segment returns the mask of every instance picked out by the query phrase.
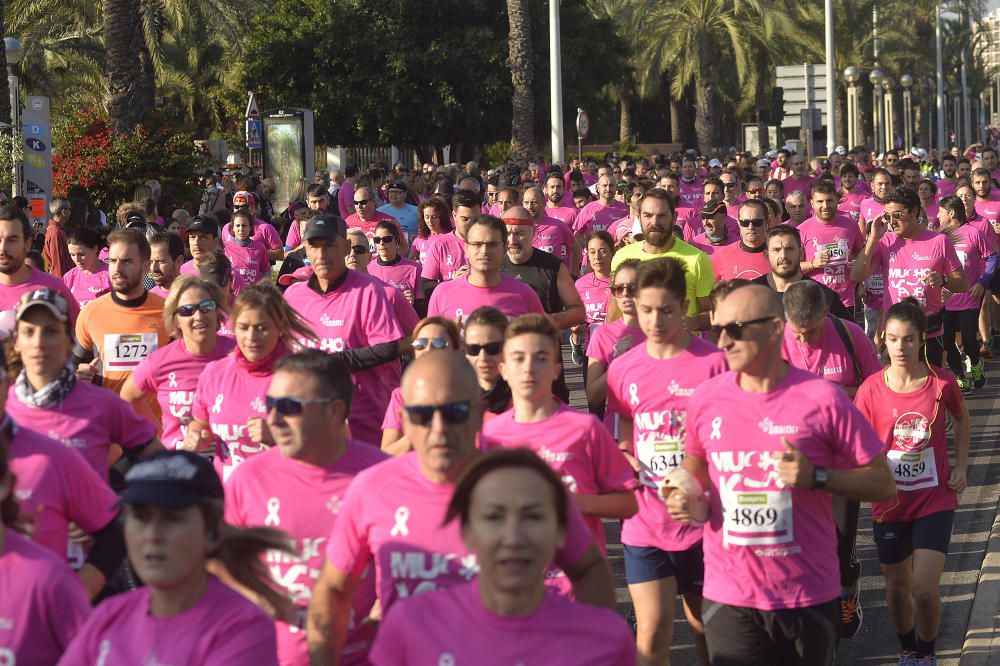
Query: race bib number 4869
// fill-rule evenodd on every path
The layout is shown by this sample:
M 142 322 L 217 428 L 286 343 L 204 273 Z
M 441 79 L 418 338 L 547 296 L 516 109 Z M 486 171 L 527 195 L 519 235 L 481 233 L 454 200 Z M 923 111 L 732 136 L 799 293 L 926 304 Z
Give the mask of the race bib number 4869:
M 106 370 L 133 371 L 143 359 L 158 349 L 158 335 L 154 333 L 144 333 L 140 334 L 105 334 L 104 339 L 104 366 Z
M 792 515 L 792 495 L 790 491 L 730 491 L 723 493 L 724 525 L 723 541 L 725 545 L 749 546 L 758 545 L 773 545 L 791 542 L 794 537 Z

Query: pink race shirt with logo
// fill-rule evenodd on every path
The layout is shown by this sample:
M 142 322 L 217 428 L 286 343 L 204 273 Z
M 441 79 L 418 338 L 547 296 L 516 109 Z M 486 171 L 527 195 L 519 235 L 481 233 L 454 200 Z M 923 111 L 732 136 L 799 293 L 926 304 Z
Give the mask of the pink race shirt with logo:
M 91 301 L 102 295 L 111 291 L 110 275 L 104 262 L 99 262 L 97 270 L 92 273 L 86 271 L 76 266 L 69 270 L 62 278 L 81 308 Z
M 599 201 L 594 201 L 587 204 L 577 215 L 573 231 L 587 236 L 598 230 L 607 230 L 615 221 L 628 214 L 628 206 L 624 203 L 616 200 L 611 204 L 606 206 Z
M 39 270 L 30 266 L 30 271 L 27 281 L 14 285 L 0 284 L 0 331 L 13 330 L 15 326 L 14 315 L 19 299 L 23 294 L 34 290 L 48 288 L 60 293 L 66 298 L 69 309 L 71 324 L 75 325 L 76 320 L 79 314 L 80 306 L 66 284 L 62 279 Z
M 824 222 L 815 217 L 808 219 L 798 226 L 805 254 L 805 261 L 811 261 L 822 252 L 827 252 L 828 264 L 809 271 L 806 275 L 835 291 L 847 308 L 853 308 L 856 300 L 855 283 L 851 281 L 849 266 L 855 256 L 863 250 L 865 241 L 856 223 L 849 216 L 839 215 L 829 222 Z
M 401 291 L 395 287 L 383 282 L 383 289 L 387 299 L 391 306 L 402 331 L 405 337 L 413 331 L 420 319 L 420 318 L 413 306 Z
M 377 258 L 369 263 L 368 270 L 370 275 L 377 278 L 404 292 L 409 290 L 414 297 L 421 296 L 419 287 L 421 267 L 419 263 L 405 258 L 399 257 L 397 262 L 392 264 L 382 264 Z
M 1000 249 L 1000 237 L 993 225 L 987 218 L 976 213 L 968 218 L 968 224 L 980 230 L 986 236 L 989 246 L 995 251 Z
M 268 249 L 259 241 L 251 239 L 250 245 L 244 247 L 236 243 L 235 239 L 226 243 L 224 247 L 225 254 L 231 262 L 233 271 L 239 274 L 244 284 L 254 284 L 262 280 L 271 278 L 271 267 L 268 255 Z
M 628 491 L 637 487 L 634 472 L 619 450 L 616 443 L 597 418 L 561 404 L 554 413 L 542 421 L 527 423 L 515 421 L 515 409 L 508 410 L 484 424 L 481 444 L 484 451 L 496 448 L 529 448 L 536 453 L 558 473 L 569 491 L 574 494 L 595 495 Z M 585 514 L 585 519 L 595 540 L 605 552 L 606 546 L 600 517 Z
M 865 223 L 866 228 L 870 228 L 870 223 L 884 212 L 884 204 L 877 201 L 872 197 L 868 197 L 861 202 L 859 220 Z
M 839 200 L 838 207 L 838 211 L 843 214 L 848 215 L 856 225 L 861 213 L 862 204 L 868 195 L 858 192 L 842 193 Z
M 447 666 L 467 664 L 572 664 L 576 666 L 634 666 L 636 659 L 633 636 L 621 617 L 610 610 L 573 602 L 557 595 L 546 595 L 537 609 L 524 616 L 502 616 L 494 614 L 483 606 L 477 583 L 467 583 L 405 601 L 397 605 L 381 626 L 371 657 L 373 666 Z
M 703 199 L 703 180 L 696 178 L 688 181 L 683 178 L 679 180 L 679 188 L 678 205 L 698 209 L 702 205 Z
M 434 236 L 429 236 L 425 238 L 418 237 L 413 239 L 411 246 L 410 258 L 415 260 L 422 265 L 426 260 L 428 250 L 433 240 Z
M 79 578 L 56 556 L 7 527 L 0 526 L 4 532 L 5 544 L 0 553 L 0 662 L 6 666 L 26 665 L 47 666 L 57 662 L 91 612 L 91 606 Z
M 951 474 L 945 420 L 948 413 L 958 413 L 962 408 L 964 400 L 955 378 L 948 370 L 934 368 L 921 388 L 911 393 L 901 394 L 889 388 L 882 373 L 872 376 L 863 384 L 855 398 L 855 404 L 869 420 L 884 444 L 890 470 L 895 478 L 897 490 L 896 498 L 888 503 L 872 503 L 872 515 L 875 520 L 894 521 L 909 521 L 941 511 L 953 510 L 958 507 L 957 494 L 946 486 Z
M 737 243 L 740 240 L 738 234 L 728 233 L 726 239 L 718 244 L 713 244 L 709 241 L 706 233 L 702 232 L 693 238 L 688 242 L 693 246 L 700 250 L 710 257 L 719 250 L 727 246 Z
M 267 526 L 282 530 L 292 538 L 298 557 L 269 551 L 265 559 L 274 581 L 289 593 L 298 610 L 297 623 L 276 622 L 279 662 L 288 666 L 308 664 L 308 648 L 305 634 L 306 614 L 314 584 L 322 569 L 328 540 L 336 523 L 348 485 L 359 472 L 386 459 L 386 455 L 370 444 L 347 440 L 345 454 L 328 468 L 305 464 L 287 457 L 276 447 L 249 460 L 231 475 L 226 487 L 225 510 L 226 521 L 239 527 Z M 350 625 L 341 664 L 365 664 L 367 651 L 374 636 L 374 627 L 361 621 L 369 615 L 375 600 L 375 579 L 369 570 L 365 572 L 355 593 Z
M 24 427 L 18 427 L 10 446 L 10 471 L 16 478 L 13 494 L 20 504 L 19 520 L 27 524 L 28 538 L 62 558 L 73 557 L 68 561 L 77 568 L 83 565 L 81 549 L 68 547 L 68 523 L 74 523 L 87 533 L 95 533 L 109 524 L 116 516 L 117 497 L 104 479 L 95 472 L 80 453 Z
M 465 241 L 454 232 L 443 234 L 436 234 L 429 238 L 425 257 L 421 259 L 422 267 L 421 278 L 438 281 L 452 280 L 460 269 L 468 266 L 465 250 Z
M 787 451 L 780 438 L 784 437 L 815 465 L 841 470 L 866 465 L 883 451 L 883 445 L 842 389 L 805 371 L 790 367 L 786 376 L 768 393 L 751 393 L 739 388 L 736 371 L 714 377 L 697 388 L 687 404 L 687 454 L 707 460 L 710 483 L 710 515 L 703 534 L 705 573 L 703 596 L 717 602 L 769 611 L 818 605 L 840 597 L 840 581 L 831 498 L 826 491 L 787 487 L 781 484 L 773 454 Z
M 938 201 L 948 196 L 951 196 L 955 194 L 957 188 L 956 183 L 943 179 L 938 179 L 935 183 L 937 189 L 936 193 L 936 197 Z
M 751 280 L 771 272 L 765 245 L 762 251 L 748 252 L 743 249 L 742 243 L 740 242 L 718 248 L 711 256 L 712 263 L 716 280 L 727 280 L 737 278 Z
M 478 287 L 471 284 L 468 276 L 440 284 L 432 293 L 428 306 L 428 316 L 442 316 L 454 320 L 466 317 L 479 307 L 486 305 L 496 307 L 510 319 L 529 313 L 544 313 L 540 300 L 532 288 L 526 284 L 512 277 L 503 275 L 500 284 L 495 287 Z
M 387 289 L 398 291 L 373 277 L 349 269 L 344 283 L 324 296 L 312 288 L 313 280 L 293 285 L 286 290 L 285 299 L 314 330 L 319 349 L 328 352 L 339 352 L 350 349 L 359 349 L 401 340 L 405 334 L 387 294 Z M 355 391 L 349 419 L 353 435 L 363 441 L 380 442 L 380 426 L 392 389 L 400 385 L 401 367 L 397 359 L 374 367 L 351 373 Z M 300 340 L 304 345 L 316 347 L 317 342 Z
M 171 450 L 181 448 L 191 417 L 191 410 L 199 378 L 208 363 L 225 358 L 235 347 L 235 341 L 231 338 L 219 335 L 213 352 L 203 355 L 191 354 L 180 340 L 176 340 L 154 352 L 140 362 L 133 375 L 133 380 L 140 391 L 147 394 L 155 393 L 161 409 L 162 432 L 161 439 L 164 447 Z
M 610 277 L 600 277 L 591 272 L 578 279 L 575 283 L 576 289 L 580 296 L 585 308 L 588 330 L 595 325 L 603 324 L 605 320 L 610 296 Z
M 807 202 L 811 202 L 811 187 L 816 182 L 816 178 L 808 175 L 802 178 L 798 178 L 793 175 L 790 175 L 783 180 L 783 196 L 787 197 L 792 193 L 797 191 L 804 195 Z M 809 204 L 810 208 L 811 211 L 811 204 Z
M 282 249 L 284 246 L 276 229 L 269 223 L 258 218 L 254 221 L 253 235 L 253 239 L 261 242 L 267 248 L 271 250 Z M 233 241 L 234 237 L 231 230 L 231 223 L 225 225 L 221 231 L 221 238 L 224 245 Z
M 699 338 L 692 338 L 689 347 L 673 358 L 663 360 L 650 357 L 645 343 L 627 352 L 609 367 L 607 409 L 633 425 L 631 452 L 640 463 L 639 486 L 636 495 L 640 510 L 636 515 L 623 521 L 621 535 L 622 543 L 638 547 L 653 547 L 668 551 L 686 550 L 701 541 L 703 528 L 671 520 L 664 503 L 658 494 L 658 487 L 666 475 L 681 466 L 685 453 L 685 429 L 687 403 L 695 388 L 707 379 L 726 371 L 727 365 L 724 354 L 715 346 Z
M 997 252 L 991 245 L 985 234 L 979 229 L 967 223 L 960 226 L 951 233 L 954 239 L 956 253 L 964 271 L 970 287 L 976 285 L 983 276 L 986 266 L 986 258 Z M 975 309 L 979 309 L 981 305 L 981 299 L 974 297 L 967 292 L 955 294 L 945 302 L 944 309 L 951 311 L 957 311 Z
M 546 215 L 541 223 L 535 225 L 535 235 L 532 243 L 533 247 L 552 254 L 558 258 L 566 265 L 568 270 L 572 270 L 571 261 L 572 250 L 575 240 L 573 233 L 563 221 Z
M 375 230 L 378 224 L 383 221 L 390 222 L 395 225 L 399 237 L 405 239 L 406 237 L 397 219 L 394 217 L 376 210 L 370 220 L 366 220 L 362 218 L 356 212 L 345 219 L 348 228 L 357 228 L 361 229 L 369 240 L 370 250 L 374 255 L 375 251 L 374 243 L 370 240 L 374 237 Z
M 880 270 L 875 270 L 864 283 L 865 287 L 864 305 L 868 308 L 883 310 L 884 302 L 884 273 Z M 869 234 L 872 221 L 884 212 L 884 205 L 876 201 L 872 196 L 862 202 L 859 219 L 864 223 Z
M 562 221 L 568 228 L 573 229 L 575 221 L 578 211 L 573 204 L 572 195 L 568 193 L 568 201 L 564 196 L 564 205 L 553 207 L 546 206 L 545 211 L 545 215 Z
M 274 623 L 261 609 L 210 574 L 204 593 L 194 606 L 177 615 L 166 617 L 155 617 L 150 614 L 150 591 L 147 587 L 110 597 L 99 605 L 59 662 L 60 666 L 91 664 L 102 666 L 173 665 L 187 664 L 277 666 Z
M 156 436 L 156 427 L 135 412 L 130 404 L 121 399 L 116 393 L 88 382 L 78 381 L 70 392 L 58 405 L 50 409 L 40 409 L 27 405 L 19 400 L 14 385 L 9 387 L 6 410 L 16 422 L 30 424 L 32 429 L 79 452 L 101 478 L 107 480 L 111 445 L 116 444 L 126 449 L 140 448 L 151 442 Z
M 441 525 L 454 487 L 449 483 L 436 484 L 426 479 L 421 472 L 416 454 L 411 452 L 388 460 L 359 473 L 348 489 L 326 550 L 329 563 L 343 573 L 360 574 L 374 557 L 377 592 L 384 617 L 398 600 L 474 580 L 479 572 L 477 557 L 465 547 L 458 522 Z M 579 561 L 593 543 L 593 539 L 578 510 L 571 504 L 570 519 L 563 548 L 557 551 L 555 563 L 563 568 Z
M 220 478 L 225 482 L 234 469 L 246 459 L 267 449 L 267 444 L 253 442 L 249 436 L 247 424 L 250 418 L 267 418 L 264 399 L 271 380 L 271 375 L 255 376 L 237 366 L 235 356 L 231 355 L 206 365 L 199 377 L 190 414 L 196 419 L 209 424 L 215 439 L 214 467 Z
M 639 345 L 645 341 L 646 337 L 640 327 L 630 327 L 625 324 L 624 319 L 618 319 L 613 322 L 604 324 L 593 330 L 591 339 L 586 351 L 586 356 L 596 360 L 608 368 L 616 356 L 615 345 L 625 337 L 629 337 L 631 341 L 630 349 Z
M 699 211 L 694 211 L 694 214 L 685 219 L 682 236 L 684 241 L 689 242 L 705 233 L 701 216 Z M 727 215 L 725 222 L 728 235 L 734 242 L 740 239 L 738 220 L 734 217 Z M 677 221 L 680 222 L 679 216 Z
M 836 384 L 847 387 L 857 387 L 868 377 L 881 371 L 882 365 L 876 353 L 871 340 L 859 326 L 851 321 L 841 320 L 851 337 L 862 376 L 858 377 L 854 367 L 854 362 L 850 351 L 845 346 L 832 320 L 833 315 L 828 315 L 824 323 L 822 337 L 818 345 L 811 345 L 797 341 L 790 326 L 785 326 L 782 347 L 782 356 L 790 365 L 809 372 Z
M 924 278 L 931 273 L 949 274 L 962 268 L 952 241 L 945 235 L 922 229 L 914 239 L 906 239 L 888 231 L 880 240 L 872 258 L 873 271 L 885 273 L 885 288 L 883 297 L 884 309 L 908 297 L 915 297 L 928 316 L 936 314 L 942 309 L 941 287 L 934 287 L 924 283 Z M 936 333 L 930 333 L 928 337 L 941 336 L 940 328 Z

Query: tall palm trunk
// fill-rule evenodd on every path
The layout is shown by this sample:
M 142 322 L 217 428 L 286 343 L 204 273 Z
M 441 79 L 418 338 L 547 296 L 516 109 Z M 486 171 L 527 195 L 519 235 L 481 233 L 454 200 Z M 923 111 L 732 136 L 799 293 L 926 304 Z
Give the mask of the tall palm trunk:
M 683 115 L 681 103 L 670 93 L 667 87 L 669 99 L 670 127 L 670 142 L 680 144 L 683 146 L 684 142 Z
M 702 38 L 700 47 L 703 66 L 701 85 L 695 85 L 695 107 L 696 111 L 695 128 L 699 150 L 706 154 L 714 148 L 717 128 L 716 121 L 716 89 L 717 85 L 714 68 L 710 63 L 706 40 Z
M 11 123 L 12 110 L 10 104 L 10 98 L 9 85 L 7 77 L 2 75 L 7 69 L 6 51 L 3 42 L 6 30 L 5 13 L 5 4 L 4 0 L 0 0 L 0 123 Z
M 103 30 L 106 55 L 104 103 L 109 115 L 111 127 L 117 132 L 129 132 L 141 123 L 144 109 L 142 102 L 143 77 L 140 62 L 140 51 L 143 38 L 136 0 L 103 0 Z
M 531 42 L 530 23 L 527 0 L 507 0 L 507 6 L 509 22 L 509 55 L 506 63 L 511 72 L 513 88 L 512 105 L 512 128 L 511 155 L 516 160 L 526 161 L 533 157 L 534 151 L 533 83 L 534 79 L 534 56 Z
M 631 100 L 628 87 L 623 84 L 619 87 L 620 111 L 619 141 L 623 144 L 627 144 L 631 141 L 633 134 L 633 124 L 632 117 Z

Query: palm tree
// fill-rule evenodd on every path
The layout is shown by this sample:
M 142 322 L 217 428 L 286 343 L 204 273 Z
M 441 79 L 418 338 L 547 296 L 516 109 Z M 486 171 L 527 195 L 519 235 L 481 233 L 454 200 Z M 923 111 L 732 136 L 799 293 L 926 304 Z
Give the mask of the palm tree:
M 7 78 L 1 74 L 6 71 L 7 67 L 6 51 L 3 41 L 5 37 L 5 25 L 6 27 L 4 12 L 5 7 L 4 0 L 0 0 L 0 79 L 4 79 L 0 83 L 0 123 L 5 123 L 10 125 L 12 116 L 12 111 L 9 100 L 9 90 Z
M 103 0 L 103 34 L 106 54 L 104 102 L 112 128 L 119 132 L 130 132 L 140 124 L 143 118 L 145 107 L 142 100 L 143 78 L 140 59 L 143 37 L 136 0 Z
M 507 0 L 507 5 L 509 24 L 509 54 L 506 64 L 511 72 L 513 88 L 512 105 L 512 126 L 511 155 L 516 160 L 528 161 L 534 154 L 534 141 L 533 88 L 535 60 L 531 40 L 530 19 L 527 0 Z

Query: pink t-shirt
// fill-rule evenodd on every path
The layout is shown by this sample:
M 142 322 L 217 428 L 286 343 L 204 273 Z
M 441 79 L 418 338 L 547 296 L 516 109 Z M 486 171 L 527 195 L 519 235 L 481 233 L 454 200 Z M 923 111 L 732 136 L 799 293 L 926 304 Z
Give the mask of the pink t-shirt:
M 369 274 L 387 283 L 401 291 L 410 291 L 415 298 L 420 296 L 420 277 L 421 267 L 419 263 L 405 258 L 400 257 L 396 263 L 386 265 L 381 263 L 378 259 L 369 263 L 368 268 Z
M 166 289 L 158 285 L 157 285 L 150 289 L 149 288 L 149 293 L 157 295 L 166 300 L 169 295 L 169 289 Z
M 360 574 L 374 557 L 377 591 L 384 616 L 398 600 L 474 580 L 478 573 L 477 558 L 465 547 L 457 521 L 441 526 L 453 489 L 453 483 L 431 483 L 421 472 L 416 454 L 411 452 L 385 461 L 359 473 L 348 488 L 331 538 L 327 543 L 326 554 L 330 564 L 346 574 Z M 572 507 L 564 546 L 556 554 L 555 563 L 563 568 L 579 561 L 593 543 L 593 539 L 578 510 Z
M 632 452 L 640 462 L 639 485 L 636 495 L 640 510 L 636 515 L 622 522 L 621 543 L 639 547 L 654 547 L 667 551 L 686 550 L 701 540 L 702 528 L 672 520 L 658 494 L 658 486 L 666 475 L 681 466 L 685 453 L 685 424 L 688 399 L 696 387 L 709 378 L 726 371 L 727 365 L 724 354 L 712 344 L 699 338 L 692 338 L 688 348 L 673 358 L 664 360 L 651 358 L 644 343 L 621 356 L 608 370 L 608 410 L 633 423 Z
M 865 241 L 856 223 L 847 215 L 837 215 L 831 222 L 824 222 L 815 217 L 808 219 L 798 226 L 805 254 L 805 261 L 811 261 L 819 254 L 825 251 L 829 259 L 827 264 L 809 271 L 806 275 L 835 291 L 847 308 L 853 308 L 856 300 L 856 292 L 855 283 L 851 281 L 849 266 L 855 256 L 863 250 Z
M 48 549 L 61 558 L 72 558 L 69 563 L 78 569 L 83 564 L 82 551 L 77 547 L 68 547 L 68 524 L 73 521 L 86 533 L 94 533 L 105 527 L 115 518 L 117 498 L 104 479 L 99 476 L 79 453 L 28 428 L 18 427 L 10 447 L 10 469 L 16 478 L 14 493 L 20 504 L 19 519 L 27 524 L 27 531 L 32 541 Z
M 252 238 L 261 242 L 268 250 L 283 249 L 284 246 L 277 231 L 270 223 L 258 218 L 254 223 L 253 234 Z M 231 243 L 234 238 L 231 229 L 231 223 L 225 225 L 221 231 L 221 239 L 224 245 Z
M 238 244 L 233 240 L 225 244 L 224 250 L 232 265 L 233 270 L 240 275 L 244 284 L 254 284 L 262 280 L 271 278 L 271 266 L 268 257 L 268 249 L 260 241 L 251 239 L 250 245 L 244 247 Z
M 437 234 L 428 238 L 428 244 L 425 255 L 421 256 L 422 269 L 421 274 L 422 279 L 441 281 L 454 279 L 456 273 L 464 266 L 468 266 L 465 250 L 465 241 L 454 232 L 443 234 Z
M 465 318 L 480 306 L 494 306 L 510 319 L 529 313 L 544 313 L 540 300 L 532 288 L 526 284 L 510 276 L 502 275 L 500 284 L 494 287 L 478 287 L 471 284 L 467 276 L 440 284 L 431 295 L 428 306 L 428 316 L 443 316 L 449 319 Z
M 962 268 L 953 244 L 947 236 L 924 229 L 913 239 L 906 239 L 888 231 L 880 240 L 872 257 L 872 270 L 884 272 L 886 278 L 883 300 L 885 309 L 907 297 L 915 297 L 928 316 L 937 314 L 943 306 L 941 287 L 935 287 L 924 284 L 923 279 L 931 273 L 949 274 Z M 941 329 L 936 332 L 929 332 L 928 337 L 941 336 Z
M 690 240 L 689 243 L 706 254 L 711 256 L 719 250 L 724 247 L 735 244 L 739 241 L 739 235 L 731 232 L 727 233 L 727 238 L 717 245 L 713 245 L 709 240 L 706 233 L 702 232 Z
M 678 205 L 698 209 L 703 204 L 703 181 L 696 177 L 689 181 L 681 178 L 679 182 L 679 188 Z
M 350 215 L 344 220 L 349 228 L 359 228 L 364 232 L 369 241 L 371 251 L 374 255 L 375 249 L 374 244 L 371 239 L 373 238 L 376 226 L 383 221 L 390 222 L 394 224 L 400 238 L 406 238 L 406 237 L 397 219 L 390 215 L 376 210 L 370 220 L 366 220 L 362 218 L 356 212 Z
M 123 400 L 114 392 L 88 382 L 78 381 L 65 399 L 52 409 L 37 409 L 20 401 L 12 384 L 9 389 L 6 405 L 6 412 L 18 423 L 30 424 L 32 429 L 79 452 L 101 478 L 107 480 L 111 445 L 115 443 L 126 449 L 140 448 L 151 442 L 156 436 L 156 427 L 135 412 L 130 404 Z
M 413 331 L 420 319 L 414 307 L 400 290 L 393 286 L 383 282 L 384 292 L 396 316 L 404 336 L 407 336 Z
M 413 239 L 409 256 L 410 259 L 413 259 L 422 264 L 426 261 L 427 253 L 434 236 L 429 236 L 425 238 L 418 237 Z
M 14 316 L 19 299 L 24 293 L 43 288 L 51 289 L 63 295 L 67 300 L 71 323 L 74 327 L 80 307 L 72 293 L 62 278 L 54 276 L 30 266 L 30 273 L 27 280 L 15 285 L 0 284 L 0 333 L 6 333 L 14 330 L 16 322 Z
M 91 301 L 102 295 L 111 291 L 110 275 L 104 262 L 99 262 L 96 272 L 90 273 L 76 266 L 69 270 L 62 278 L 81 308 Z
M 165 448 L 172 450 L 181 447 L 191 418 L 191 410 L 199 377 L 209 363 L 224 358 L 235 348 L 235 341 L 231 338 L 219 335 L 213 352 L 203 355 L 191 354 L 180 340 L 176 340 L 157 350 L 141 361 L 132 377 L 138 389 L 147 394 L 155 393 L 161 409 L 162 434 L 161 440 Z
M 6 543 L 0 554 L 0 663 L 11 666 L 48 666 L 57 662 L 91 612 L 91 605 L 78 577 L 56 556 L 10 529 L 0 525 L 5 535 Z
M 624 203 L 616 200 L 611 204 L 606 206 L 599 201 L 590 202 L 579 212 L 576 218 L 573 230 L 586 236 L 598 230 L 607 230 L 615 221 L 628 214 L 628 206 Z
M 345 180 L 340 186 L 337 192 L 336 199 L 341 218 L 346 218 L 355 212 L 355 207 L 353 203 L 353 198 L 355 191 L 355 187 L 349 182 Z
M 829 315 L 824 323 L 821 342 L 815 346 L 797 341 L 789 326 L 785 326 L 782 348 L 782 356 L 790 365 L 802 369 L 841 386 L 850 387 L 857 387 L 868 377 L 882 370 L 882 365 L 876 353 L 871 340 L 859 326 L 851 321 L 841 320 L 847 329 L 853 341 L 862 376 L 858 378 L 850 351 L 845 346 L 832 320 L 833 315 Z
M 762 251 L 750 252 L 743 249 L 742 243 L 734 243 L 730 245 L 719 247 L 711 256 L 715 280 L 728 280 L 736 278 L 751 280 L 771 272 L 767 256 L 765 244 Z
M 996 252 L 991 245 L 985 234 L 979 229 L 967 223 L 960 226 L 953 232 L 956 253 L 963 268 L 970 287 L 976 285 L 983 275 L 986 267 L 985 259 Z M 978 309 L 981 304 L 981 299 L 974 298 L 967 292 L 962 292 L 951 296 L 945 303 L 945 309 L 951 311 Z
M 284 666 L 308 664 L 308 649 L 305 633 L 306 613 L 314 584 L 323 566 L 326 544 L 336 522 L 348 485 L 359 472 L 386 459 L 386 455 L 368 444 L 347 440 L 345 454 L 328 468 L 306 464 L 286 457 L 277 446 L 249 460 L 232 474 L 226 485 L 225 513 L 226 521 L 239 527 L 270 526 L 286 532 L 292 539 L 299 557 L 290 557 L 282 553 L 269 553 L 265 559 L 274 581 L 288 591 L 298 610 L 298 621 L 293 626 L 281 621 L 276 622 L 279 662 Z M 374 627 L 361 621 L 368 617 L 375 600 L 375 577 L 366 571 L 355 593 L 352 616 L 342 664 L 365 664 L 367 651 L 374 636 Z
M 617 355 L 614 348 L 618 341 L 627 336 L 631 337 L 632 342 L 631 349 L 645 341 L 646 336 L 638 326 L 633 328 L 626 326 L 624 318 L 620 318 L 610 323 L 604 324 L 592 331 L 592 336 L 585 355 L 600 362 L 607 368 Z
M 883 373 L 874 374 L 863 384 L 855 398 L 855 404 L 869 420 L 884 445 L 890 469 L 896 481 L 897 494 L 893 501 L 872 504 L 872 519 L 883 521 L 910 521 L 937 512 L 957 509 L 957 494 L 946 486 L 951 470 L 949 462 L 945 420 L 948 413 L 959 413 L 964 400 L 953 374 L 947 370 L 934 368 L 922 387 L 916 391 L 904 394 L 895 392 L 887 386 Z
M 793 175 L 790 175 L 783 180 L 783 196 L 786 197 L 797 191 L 803 194 L 808 203 L 811 199 L 811 187 L 817 181 L 814 176 L 807 175 L 802 178 L 798 178 Z
M 929 204 L 921 206 L 927 219 L 927 225 L 930 230 L 937 231 L 939 227 L 938 215 L 939 211 L 939 206 L 936 200 L 932 199 Z
M 705 570 L 703 597 L 724 604 L 769 610 L 814 606 L 840 597 L 840 579 L 830 493 L 820 490 L 785 487 L 779 480 L 773 454 L 786 452 L 780 437 L 785 437 L 815 465 L 844 470 L 865 465 L 882 452 L 883 445 L 842 389 L 800 369 L 789 368 L 786 377 L 767 393 L 751 393 L 739 388 L 736 372 L 731 371 L 712 378 L 697 388 L 687 404 L 687 453 L 707 460 L 710 480 L 710 515 L 703 534 Z
M 215 438 L 214 466 L 221 479 L 225 482 L 234 469 L 246 459 L 267 449 L 267 444 L 252 442 L 247 431 L 247 423 L 250 418 L 257 417 L 266 419 L 266 408 L 264 400 L 272 375 L 254 376 L 237 366 L 235 356 L 230 355 L 207 364 L 199 376 L 190 414 L 195 419 L 208 423 Z
M 557 472 L 570 492 L 588 495 L 598 495 L 631 490 L 637 487 L 634 472 L 619 450 L 616 443 L 597 418 L 561 404 L 554 413 L 542 421 L 526 423 L 516 421 L 515 409 L 508 410 L 483 425 L 481 446 L 485 451 L 500 447 L 511 448 L 525 447 L 535 452 Z M 605 552 L 606 546 L 600 516 L 584 515 L 585 519 L 595 540 Z
M 572 229 L 574 226 L 575 220 L 578 214 L 578 210 L 574 207 L 571 193 L 567 193 L 569 200 L 564 197 L 564 205 L 556 207 L 551 207 L 547 205 L 545 211 L 546 216 L 561 220 L 566 226 Z
M 843 214 L 848 215 L 856 224 L 860 216 L 861 212 L 862 203 L 868 196 L 859 192 L 850 192 L 841 195 L 838 206 L 838 211 Z
M 403 401 L 401 392 L 401 388 L 398 387 L 393 390 L 383 419 L 382 426 L 383 431 L 390 429 L 396 430 L 398 432 L 402 432 L 402 422 L 400 412 L 403 406 Z
M 200 273 L 196 265 L 196 260 L 192 259 L 181 265 L 180 274 L 195 277 L 200 279 Z M 240 272 L 234 270 L 232 274 L 232 287 L 234 294 L 238 294 L 242 289 L 245 286 L 243 276 Z
M 860 205 L 859 220 L 863 221 L 867 227 L 877 217 L 881 215 L 884 211 L 884 204 L 877 201 L 872 196 L 863 200 Z
M 154 617 L 149 614 L 150 590 L 146 587 L 108 598 L 98 606 L 59 662 L 59 666 L 78 666 L 82 664 L 98 664 L 102 666 L 135 666 L 139 664 L 185 664 L 205 666 L 278 666 L 274 623 L 261 609 L 210 574 L 208 582 L 200 601 L 187 610 L 172 617 Z
M 977 197 L 974 206 L 975 210 L 981 215 L 988 219 L 995 227 L 1000 217 L 1000 201 L 991 196 L 988 200 L 982 200 Z
M 531 246 L 552 254 L 558 258 L 566 265 L 568 270 L 572 271 L 571 256 L 575 240 L 573 233 L 567 225 L 562 220 L 546 215 L 541 223 L 535 225 L 535 235 Z
M 993 225 L 987 218 L 975 213 L 975 215 L 968 218 L 968 224 L 978 229 L 984 233 L 988 241 L 989 245 L 995 251 L 1000 249 L 1000 237 Z
M 702 219 L 699 211 L 693 211 L 693 214 L 686 218 L 684 222 L 682 237 L 687 243 L 694 239 L 705 233 Z M 727 215 L 725 222 L 727 228 L 728 236 L 733 239 L 732 243 L 740 239 L 738 220 L 735 218 Z
M 348 269 L 346 279 L 338 288 L 324 295 L 317 292 L 310 285 L 312 281 L 295 284 L 288 288 L 284 295 L 286 300 L 314 330 L 320 350 L 337 353 L 349 349 L 359 349 L 401 340 L 405 334 L 388 296 L 388 289 L 402 296 L 398 291 L 373 277 Z M 397 359 L 377 366 L 355 372 L 351 376 L 355 391 L 349 419 L 353 436 L 359 440 L 376 443 L 380 441 L 380 427 L 392 389 L 400 385 L 401 367 Z M 316 347 L 317 342 L 300 340 L 304 345 Z
M 499 616 L 486 609 L 480 598 L 478 583 L 467 583 L 407 600 L 397 605 L 381 625 L 371 656 L 373 666 L 405 666 L 483 664 L 573 664 L 577 666 L 633 666 L 636 662 L 634 639 L 623 619 L 611 610 L 573 602 L 557 595 L 546 595 L 537 609 L 524 616 Z
M 610 277 L 600 277 L 592 272 L 581 277 L 575 282 L 575 286 L 584 304 L 586 315 L 587 324 L 603 324 L 605 320 L 610 296 Z

